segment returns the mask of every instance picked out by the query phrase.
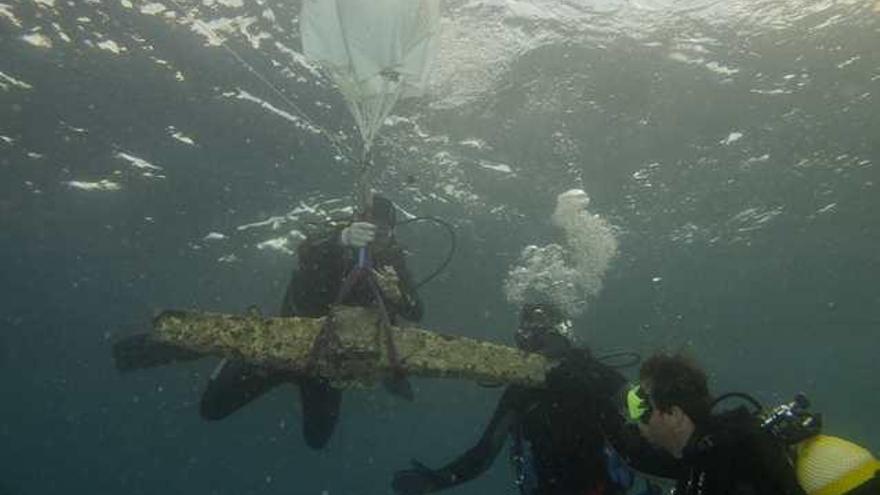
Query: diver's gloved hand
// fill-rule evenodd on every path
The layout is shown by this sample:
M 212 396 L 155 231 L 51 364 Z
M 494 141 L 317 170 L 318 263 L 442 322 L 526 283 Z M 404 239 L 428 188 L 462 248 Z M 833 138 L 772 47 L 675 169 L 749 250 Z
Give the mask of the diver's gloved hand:
M 442 489 L 448 484 L 442 475 L 436 471 L 432 470 L 414 459 L 411 462 L 413 468 L 395 472 L 392 484 L 393 489 L 396 495 L 420 495 L 430 493 Z
M 398 307 L 403 304 L 403 295 L 400 288 L 398 275 L 392 266 L 384 266 L 374 271 L 375 278 L 385 300 L 394 306 Z
M 340 236 L 340 241 L 342 245 L 355 248 L 360 248 L 364 247 L 375 239 L 377 227 L 373 224 L 368 222 L 355 222 L 342 230 Z

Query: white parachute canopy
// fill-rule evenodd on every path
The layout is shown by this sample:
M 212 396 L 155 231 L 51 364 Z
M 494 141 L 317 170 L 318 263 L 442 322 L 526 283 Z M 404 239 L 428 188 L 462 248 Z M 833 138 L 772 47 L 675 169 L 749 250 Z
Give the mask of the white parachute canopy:
M 428 68 L 436 50 L 439 21 L 439 0 L 304 0 L 300 19 L 303 48 L 305 55 L 325 67 L 343 94 L 362 135 L 365 152 L 369 150 L 376 135 L 384 120 L 400 98 L 421 95 L 427 83 Z

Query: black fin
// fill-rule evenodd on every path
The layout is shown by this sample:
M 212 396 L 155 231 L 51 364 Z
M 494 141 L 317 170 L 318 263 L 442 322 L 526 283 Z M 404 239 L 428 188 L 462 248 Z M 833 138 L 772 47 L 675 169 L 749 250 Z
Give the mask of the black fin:
M 383 384 L 386 390 L 393 395 L 410 401 L 414 401 L 414 392 L 408 379 L 402 374 L 396 373 L 383 379 Z
M 200 401 L 200 413 L 203 419 L 214 421 L 223 419 L 260 397 L 287 379 L 284 373 L 274 372 L 266 368 L 241 361 L 225 359 L 220 363 L 212 374 Z
M 117 370 L 124 372 L 151 368 L 183 361 L 189 361 L 201 358 L 201 354 L 157 341 L 151 338 L 150 334 L 145 333 L 126 337 L 113 344 L 113 356 Z
M 342 397 L 342 390 L 336 388 L 322 380 L 303 376 L 299 381 L 301 401 L 303 410 L 303 435 L 308 446 L 313 449 L 320 449 L 324 447 L 332 436 L 339 417 Z

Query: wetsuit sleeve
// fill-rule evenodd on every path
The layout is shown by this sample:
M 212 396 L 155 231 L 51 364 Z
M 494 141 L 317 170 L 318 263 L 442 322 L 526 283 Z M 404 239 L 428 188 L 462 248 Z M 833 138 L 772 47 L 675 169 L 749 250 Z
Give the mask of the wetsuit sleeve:
M 399 305 L 395 305 L 394 309 L 395 313 L 412 322 L 417 322 L 422 319 L 424 310 L 423 305 L 415 286 L 416 285 L 412 275 L 405 262 L 405 255 L 402 249 L 398 249 L 393 259 L 392 264 L 398 278 L 398 285 L 402 298 L 402 300 Z
M 500 400 L 490 421 L 477 444 L 460 456 L 445 466 L 435 471 L 437 478 L 437 490 L 451 487 L 465 482 L 475 478 L 489 469 L 506 441 L 509 432 L 516 420 L 523 397 L 522 389 L 511 387 L 506 390 Z
M 602 416 L 603 430 L 608 441 L 618 454 L 631 469 L 647 475 L 671 479 L 679 478 L 683 470 L 681 464 L 669 454 L 653 447 L 642 437 L 636 425 L 626 422 L 620 414 L 615 411 L 605 411 Z

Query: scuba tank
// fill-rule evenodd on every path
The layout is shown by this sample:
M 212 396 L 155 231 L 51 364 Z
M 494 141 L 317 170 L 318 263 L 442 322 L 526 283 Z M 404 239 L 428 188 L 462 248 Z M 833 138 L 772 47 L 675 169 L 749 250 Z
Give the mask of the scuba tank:
M 875 479 L 880 471 L 880 462 L 866 449 L 852 442 L 833 436 L 821 434 L 822 423 L 821 414 L 809 411 L 810 402 L 804 394 L 797 394 L 793 401 L 777 406 L 767 412 L 761 407 L 757 415 L 762 428 L 783 444 L 789 448 L 794 460 L 794 465 L 798 482 L 808 495 L 843 495 Z M 715 403 L 731 396 L 746 397 L 742 394 L 728 394 L 719 398 Z M 750 402 L 759 405 L 757 401 L 749 397 Z
M 829 435 L 816 435 L 798 444 L 796 458 L 796 472 L 799 483 L 809 495 L 839 495 L 847 493 L 872 481 L 880 472 L 880 462 L 866 449 L 849 441 Z

